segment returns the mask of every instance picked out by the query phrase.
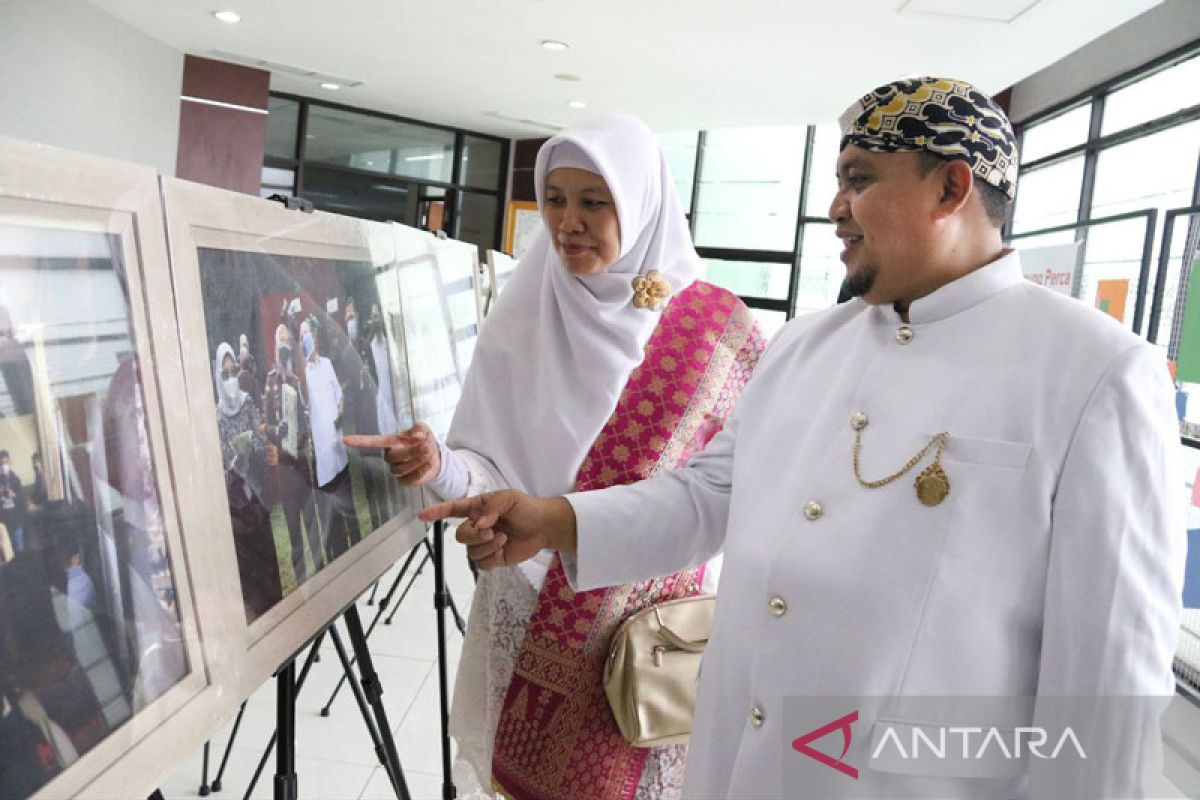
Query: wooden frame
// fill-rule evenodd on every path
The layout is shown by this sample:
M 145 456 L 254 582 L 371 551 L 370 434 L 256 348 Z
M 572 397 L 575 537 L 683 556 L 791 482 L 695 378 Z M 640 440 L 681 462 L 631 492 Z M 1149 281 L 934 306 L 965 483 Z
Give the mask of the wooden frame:
M 415 519 L 416 497 L 404 491 L 404 510 L 325 565 L 253 621 L 247 622 L 238 576 L 238 558 L 230 514 L 214 514 L 211 509 L 228 507 L 221 449 L 217 435 L 217 410 L 214 401 L 212 359 L 201 272 L 201 250 L 259 255 L 284 261 L 292 257 L 319 261 L 368 263 L 380 276 L 388 273 L 394 249 L 389 226 L 322 213 L 304 214 L 263 200 L 163 177 L 163 194 L 167 215 L 179 328 L 196 333 L 182 340 L 183 368 L 191 404 L 190 414 L 196 473 L 195 489 L 183 504 L 184 517 L 207 518 L 224 582 L 223 611 L 213 618 L 223 622 L 219 630 L 221 667 L 230 677 L 236 698 L 245 698 L 407 551 L 422 539 L 425 526 Z M 407 398 L 408 390 L 392 373 L 395 397 Z M 327 310 L 332 318 L 339 310 L 329 301 Z M 385 318 L 398 312 L 396 308 L 382 308 Z M 308 291 L 302 283 L 296 291 Z
M 132 396 L 141 399 L 141 413 L 133 424 L 145 438 L 139 461 L 148 451 L 150 469 L 140 487 L 154 486 L 142 503 L 157 501 L 157 520 L 143 518 L 141 527 L 161 535 L 169 565 L 166 570 L 178 617 L 179 644 L 161 640 L 159 649 L 171 649 L 186 656 L 186 666 L 170 686 L 138 708 L 136 685 L 126 689 L 131 716 L 118 722 L 36 793 L 35 797 L 146 795 L 163 778 L 184 748 L 195 747 L 234 710 L 213 676 L 211 642 L 199 624 L 207 594 L 217 575 L 213 565 L 190 545 L 178 501 L 188 490 L 187 453 L 179 453 L 178 444 L 187 441 L 187 402 L 178 361 L 178 338 L 171 309 L 171 291 L 157 178 L 152 170 L 11 140 L 0 141 L 0 224 L 35 240 L 40 236 L 105 237 L 112 243 L 111 270 L 124 295 L 127 322 L 118 317 L 116 328 L 125 330 L 132 350 Z M 72 512 L 94 513 L 96 520 L 117 520 L 116 511 L 98 503 L 102 493 L 115 492 L 125 512 L 130 505 L 120 477 L 100 464 L 104 443 L 87 443 L 92 457 L 59 466 L 73 478 Z M 113 308 L 100 297 L 71 309 L 85 340 L 100 341 L 88 332 L 112 321 Z M 38 419 L 40 448 L 51 435 L 66 443 L 71 435 L 67 421 Z M 59 363 L 58 370 L 98 367 L 101 382 L 107 375 L 98 345 L 93 344 L 83 362 Z M 38 411 L 44 415 L 60 401 L 46 384 L 39 387 Z M 37 317 L 44 307 L 34 301 L 18 309 L 25 318 Z M 38 266 L 32 287 L 41 294 L 47 280 Z M 142 651 L 135 675 L 142 679 L 148 655 Z M 50 373 L 43 362 L 33 374 L 48 382 Z M 109 660 L 120 658 L 110 642 L 102 646 Z M 88 430 L 110 430 L 93 415 Z M 119 365 L 104 392 L 112 394 Z M 34 361 L 44 361 L 45 351 L 40 347 Z M 135 607 L 123 608 L 143 622 Z M 91 394 L 93 407 L 104 401 Z M 3 255 L 21 257 L 20 249 Z M 104 268 L 91 270 L 102 277 Z
M 524 255 L 541 225 L 541 216 L 536 202 L 513 200 L 507 205 L 503 251 L 518 260 Z

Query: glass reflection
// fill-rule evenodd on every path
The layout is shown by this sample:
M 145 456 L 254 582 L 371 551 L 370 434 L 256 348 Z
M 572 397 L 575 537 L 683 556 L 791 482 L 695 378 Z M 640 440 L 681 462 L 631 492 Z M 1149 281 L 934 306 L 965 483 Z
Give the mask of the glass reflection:
M 166 692 L 189 672 L 157 487 L 156 466 L 152 457 L 119 237 L 97 233 L 0 225 L 0 610 L 0 797 L 26 797 L 105 739 L 115 729 Z

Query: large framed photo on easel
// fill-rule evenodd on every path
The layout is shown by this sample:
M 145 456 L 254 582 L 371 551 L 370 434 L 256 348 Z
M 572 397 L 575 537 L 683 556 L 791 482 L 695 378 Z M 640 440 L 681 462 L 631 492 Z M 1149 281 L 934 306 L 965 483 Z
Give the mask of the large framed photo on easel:
M 200 467 L 195 494 L 184 505 L 184 514 L 207 518 L 228 583 L 223 635 L 240 698 L 248 695 L 424 536 L 424 526 L 415 519 L 416 498 L 392 479 L 381 454 L 350 450 L 341 443 L 345 434 L 395 432 L 412 416 L 409 388 L 391 321 L 399 314 L 390 268 L 394 246 L 389 225 L 320 213 L 303 213 L 255 198 L 166 178 L 162 179 L 195 459 Z
M 109 797 L 149 792 L 183 749 L 197 746 L 218 723 L 224 705 L 211 672 L 210 641 L 198 623 L 201 601 L 219 575 L 186 542 L 177 500 L 193 490 L 185 459 L 169 445 L 187 442 L 187 397 L 183 394 L 157 177 L 152 170 L 5 139 L 0 142 L 0 729 L 5 744 L 0 758 L 0 797 Z

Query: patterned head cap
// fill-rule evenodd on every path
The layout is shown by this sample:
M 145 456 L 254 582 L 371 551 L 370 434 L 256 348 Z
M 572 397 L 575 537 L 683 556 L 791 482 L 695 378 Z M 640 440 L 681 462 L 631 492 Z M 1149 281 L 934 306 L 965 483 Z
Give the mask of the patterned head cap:
M 838 120 L 842 131 L 841 150 L 849 143 L 874 152 L 926 151 L 945 160 L 962 160 L 970 166 L 976 178 L 1002 191 L 1010 200 L 1015 198 L 1018 158 L 1015 136 L 1007 116 L 993 100 L 968 83 L 946 78 L 922 77 L 899 80 L 875 89 L 852 105 Z

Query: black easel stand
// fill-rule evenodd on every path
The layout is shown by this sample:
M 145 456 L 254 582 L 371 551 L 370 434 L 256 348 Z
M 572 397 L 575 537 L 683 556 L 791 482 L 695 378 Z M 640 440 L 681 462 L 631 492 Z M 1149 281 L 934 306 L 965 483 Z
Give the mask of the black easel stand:
M 273 794 L 274 800 L 297 800 L 297 776 L 295 770 L 295 700 L 296 696 L 295 673 L 295 663 L 293 658 L 276 674 L 277 690 L 276 769 Z
M 446 645 L 446 632 L 445 611 L 448 606 L 452 609 L 460 630 L 465 634 L 465 627 L 454 606 L 445 581 L 443 540 L 444 526 L 443 521 L 436 521 L 433 527 L 433 537 L 432 556 L 435 577 L 434 600 L 437 618 L 437 638 L 443 773 L 443 800 L 453 800 L 456 796 L 456 788 L 452 780 L 451 765 L 451 750 L 448 729 L 449 716 L 448 671 Z
M 416 575 L 420 574 L 426 564 L 433 560 L 435 566 L 435 576 L 439 569 L 444 570 L 444 563 L 439 557 L 435 557 L 434 546 L 431 546 L 427 537 L 421 541 L 425 549 L 425 554 L 418 566 Z M 452 597 L 446 592 L 444 603 L 449 606 L 454 616 L 456 625 L 464 637 L 466 625 L 458 611 Z M 384 625 L 390 625 L 399 607 L 399 603 L 385 621 Z M 435 588 L 435 608 L 438 602 L 437 590 Z M 435 540 L 440 536 L 435 533 Z
M 380 601 L 375 615 L 365 634 L 369 637 L 386 611 L 416 555 L 418 548 L 414 546 L 409 552 L 407 557 L 391 586 Z M 352 674 L 347 670 L 339 680 L 327 702 L 320 711 L 320 716 L 329 717 L 331 707 L 346 680 L 347 675 Z M 397 603 L 402 602 L 416 578 L 420 573 L 420 569 L 413 575 Z M 352 658 L 351 665 L 356 662 Z
M 210 748 L 210 742 L 206 741 L 203 747 L 201 783 L 198 789 L 198 796 L 205 797 L 209 795 L 210 789 L 208 779 L 208 775 Z
M 406 784 L 385 708 L 382 699 L 383 689 L 376 673 L 356 605 L 352 604 L 343 615 L 352 648 L 355 654 L 362 677 L 362 692 L 374 713 L 387 759 L 390 763 L 394 772 L 394 783 L 399 800 L 412 800 Z M 344 661 L 344 665 L 349 669 L 348 663 Z
M 232 729 L 216 776 L 211 785 L 212 792 L 220 792 L 222 789 L 222 781 L 230 756 L 246 707 L 246 701 L 243 701 L 240 707 Z
M 315 660 L 318 649 L 324 637 L 324 630 L 314 640 L 299 676 L 296 680 L 292 689 L 293 706 L 295 696 L 300 691 Z M 275 747 L 279 738 L 280 729 L 277 722 L 277 729 L 272 735 L 266 748 L 258 764 L 245 793 L 243 800 L 249 800 L 253 791 L 270 755 L 271 750 Z M 291 731 L 294 746 L 294 726 Z

